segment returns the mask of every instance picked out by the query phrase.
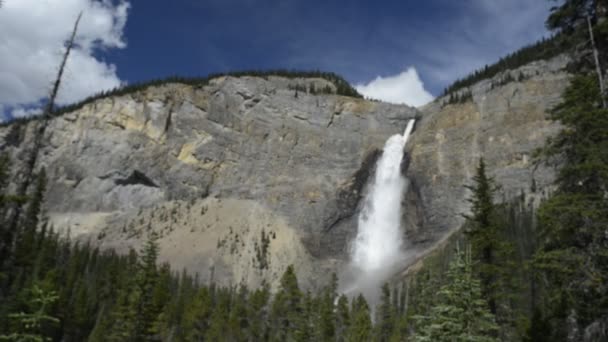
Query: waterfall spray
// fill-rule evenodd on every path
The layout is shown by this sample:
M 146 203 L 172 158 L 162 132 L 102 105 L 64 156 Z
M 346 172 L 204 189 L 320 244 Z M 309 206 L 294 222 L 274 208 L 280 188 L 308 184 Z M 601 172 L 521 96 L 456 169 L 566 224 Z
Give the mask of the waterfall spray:
M 397 265 L 404 257 L 402 250 L 403 241 L 401 229 L 401 203 L 407 182 L 401 173 L 401 165 L 405 146 L 414 126 L 415 120 L 411 119 L 408 123 L 407 127 L 403 135 L 395 135 L 389 138 L 385 144 L 383 153 L 377 164 L 373 180 L 369 185 L 368 193 L 364 199 L 363 206 L 358 218 L 358 232 L 351 250 L 351 267 L 354 279 L 343 292 L 352 294 L 363 293 L 371 302 L 375 298 L 381 284 L 391 275 Z

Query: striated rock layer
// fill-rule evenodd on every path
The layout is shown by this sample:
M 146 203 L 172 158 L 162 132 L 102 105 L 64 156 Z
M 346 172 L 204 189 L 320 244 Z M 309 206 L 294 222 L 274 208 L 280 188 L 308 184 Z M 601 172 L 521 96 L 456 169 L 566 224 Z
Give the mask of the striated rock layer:
M 335 87 L 324 79 L 289 79 L 278 77 L 220 77 L 203 88 L 171 83 L 127 95 L 103 99 L 50 121 L 38 165 L 46 167 L 49 182 L 46 210 L 53 225 L 77 238 L 124 251 L 138 247 L 152 231 L 160 235 L 161 257 L 176 267 L 198 273 L 202 281 L 213 280 L 221 284 L 243 283 L 255 287 L 264 279 L 275 285 L 287 265 L 294 264 L 304 287 L 316 287 L 347 260 L 350 240 L 355 236 L 359 203 L 385 140 L 402 131 L 410 118 L 421 118 L 407 147 L 408 155 L 402 168 L 411 182 L 404 201 L 403 225 L 410 265 L 459 228 L 469 207 L 465 185 L 470 183 L 480 156 L 485 157 L 489 171 L 501 185 L 503 200 L 524 194 L 532 203 L 546 194 L 554 176 L 550 169 L 532 164 L 532 153 L 560 127 L 547 119 L 546 111 L 556 104 L 568 83 L 567 58 L 561 56 L 549 61 L 540 61 L 509 72 L 516 81 L 505 83 L 506 72 L 462 91 L 472 93 L 472 99 L 460 104 L 448 104 L 444 97 L 420 109 L 331 95 L 295 94 L 293 86 Z M 4 143 L 1 149 L 11 153 L 19 171 L 25 146 L 32 140 L 34 123 L 0 128 Z
M 345 257 L 349 238 L 356 233 L 356 226 L 346 224 L 354 214 L 370 169 L 387 137 L 402 131 L 408 120 L 419 114 L 413 108 L 332 95 L 294 94 L 293 85 L 322 88 L 334 85 L 323 79 L 289 79 L 278 77 L 221 77 L 202 88 L 178 84 L 167 84 L 128 95 L 103 99 L 52 120 L 47 130 L 38 165 L 46 168 L 49 180 L 46 208 L 51 222 L 59 230 L 69 230 L 72 237 L 125 251 L 137 247 L 154 231 L 160 235 L 161 258 L 174 266 L 198 273 L 203 282 L 212 279 L 220 284 L 241 283 L 256 287 L 264 278 L 274 285 L 288 264 L 295 264 L 304 286 L 313 286 L 330 274 Z M 3 149 L 12 152 L 14 161 L 22 158 L 23 149 L 32 139 L 33 123 L 23 126 L 14 125 L 0 129 L 5 141 Z
M 522 194 L 528 203 L 534 206 L 551 191 L 551 185 L 554 179 L 554 170 L 536 162 L 533 155 L 536 150 L 544 145 L 546 139 L 557 133 L 560 128 L 558 123 L 548 120 L 548 111 L 560 102 L 562 92 L 569 83 L 570 75 L 564 70 L 570 60 L 563 55 L 548 61 L 538 61 L 517 69 L 500 74 L 492 79 L 482 81 L 460 93 L 471 93 L 473 98 L 461 104 L 447 104 L 447 98 L 439 99 L 421 109 L 422 117 L 408 146 L 410 157 L 408 176 L 413 183 L 414 192 L 410 193 L 405 216 L 412 216 L 418 220 L 410 225 L 411 263 L 439 244 L 464 223 L 463 214 L 468 213 L 470 204 L 467 200 L 470 194 L 464 185 L 471 185 L 480 157 L 484 157 L 489 175 L 494 177 L 500 188 L 498 201 L 507 201 Z M 503 84 L 509 73 L 514 81 Z

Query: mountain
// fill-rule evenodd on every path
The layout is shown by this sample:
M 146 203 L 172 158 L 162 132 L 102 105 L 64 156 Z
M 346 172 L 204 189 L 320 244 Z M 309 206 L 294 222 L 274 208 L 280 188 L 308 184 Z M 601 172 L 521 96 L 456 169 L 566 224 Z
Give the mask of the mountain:
M 308 94 L 309 89 L 336 89 L 334 84 L 322 78 L 248 77 L 216 77 L 203 87 L 173 83 L 150 87 L 130 94 L 98 100 L 51 120 L 39 161 L 46 169 L 49 180 L 46 208 L 52 226 L 80 240 L 88 239 L 123 252 L 139 246 L 152 231 L 160 234 L 161 260 L 168 260 L 175 269 L 185 268 L 205 281 L 213 278 L 218 284 L 239 283 L 257 287 L 263 278 L 275 285 L 288 264 L 295 264 L 301 280 L 310 279 L 309 287 L 328 277 L 344 259 L 348 240 L 357 228 L 341 224 L 353 216 L 368 173 L 386 137 L 401 131 L 408 119 L 419 115 L 416 109 L 336 95 Z M 18 156 L 33 138 L 33 122 L 23 125 L 13 125 L 3 129 L 4 150 L 10 151 L 14 160 L 25 160 Z
M 478 158 L 483 154 L 491 174 L 500 182 L 503 201 L 523 194 L 535 204 L 552 189 L 553 171 L 532 162 L 532 153 L 560 128 L 545 115 L 558 101 L 569 80 L 566 57 L 558 56 L 497 74 L 418 109 L 334 94 L 337 84 L 321 77 L 244 76 L 216 76 L 205 84 L 161 83 L 130 92 L 101 98 L 51 120 L 45 134 L 38 165 L 45 167 L 49 180 L 45 209 L 52 226 L 78 240 L 86 240 L 123 252 L 141 246 L 151 232 L 159 234 L 160 259 L 199 275 L 201 280 L 227 284 L 243 283 L 253 288 L 265 280 L 275 287 L 287 266 L 294 264 L 303 287 L 312 289 L 327 281 L 331 273 L 340 271 L 349 258 L 349 246 L 357 231 L 357 216 L 365 186 L 387 137 L 402 132 L 410 118 L 418 119 L 402 169 L 411 183 L 403 204 L 403 226 L 409 258 L 404 270 L 443 242 L 464 223 L 461 214 L 468 211 L 467 190 L 463 187 L 470 182 Z M 0 127 L 2 147 L 16 162 L 13 179 L 18 180 L 26 149 L 33 139 L 36 120 Z M 460 101 L 449 101 L 458 93 Z

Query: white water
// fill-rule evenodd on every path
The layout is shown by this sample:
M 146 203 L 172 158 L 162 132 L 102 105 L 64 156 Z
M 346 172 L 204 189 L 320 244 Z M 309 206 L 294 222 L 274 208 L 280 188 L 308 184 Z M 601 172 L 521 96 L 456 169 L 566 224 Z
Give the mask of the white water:
M 382 156 L 377 163 L 373 182 L 369 184 L 368 192 L 358 219 L 358 232 L 351 250 L 351 281 L 347 289 L 343 292 L 355 295 L 362 292 L 372 302 L 380 286 L 391 274 L 395 267 L 405 257 L 402 250 L 403 242 L 403 234 L 401 230 L 401 204 L 407 181 L 401 173 L 401 164 L 405 146 L 414 126 L 415 120 L 410 120 L 403 135 L 395 135 L 389 138 L 385 144 Z

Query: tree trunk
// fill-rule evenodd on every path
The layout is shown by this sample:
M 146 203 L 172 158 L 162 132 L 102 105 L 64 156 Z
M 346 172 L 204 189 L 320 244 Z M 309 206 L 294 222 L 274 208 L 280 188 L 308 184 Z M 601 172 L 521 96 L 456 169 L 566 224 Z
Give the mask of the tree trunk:
M 17 196 L 21 198 L 25 197 L 28 189 L 33 179 L 35 166 L 37 162 L 38 154 L 42 144 L 42 139 L 50 118 L 52 114 L 66 64 L 71 51 L 73 47 L 80 20 L 82 16 L 82 11 L 78 16 L 76 20 L 61 63 L 57 75 L 50 92 L 48 102 L 45 106 L 41 121 L 35 121 L 34 142 L 29 151 L 24 151 L 26 155 L 25 171 L 24 169 L 22 180 L 17 190 Z M 10 214 L 3 241 L 0 241 L 0 260 L 6 260 L 6 257 L 13 246 L 13 240 L 16 234 L 16 231 L 23 208 L 23 203 L 19 202 L 12 209 Z
M 599 53 L 596 46 L 591 22 L 591 18 L 588 14 L 586 18 L 587 19 L 588 29 L 592 46 L 596 69 L 596 71 L 598 78 L 600 88 L 602 103 L 602 108 L 606 109 L 607 107 L 606 95 L 604 85 L 602 71 L 600 64 L 599 57 Z

